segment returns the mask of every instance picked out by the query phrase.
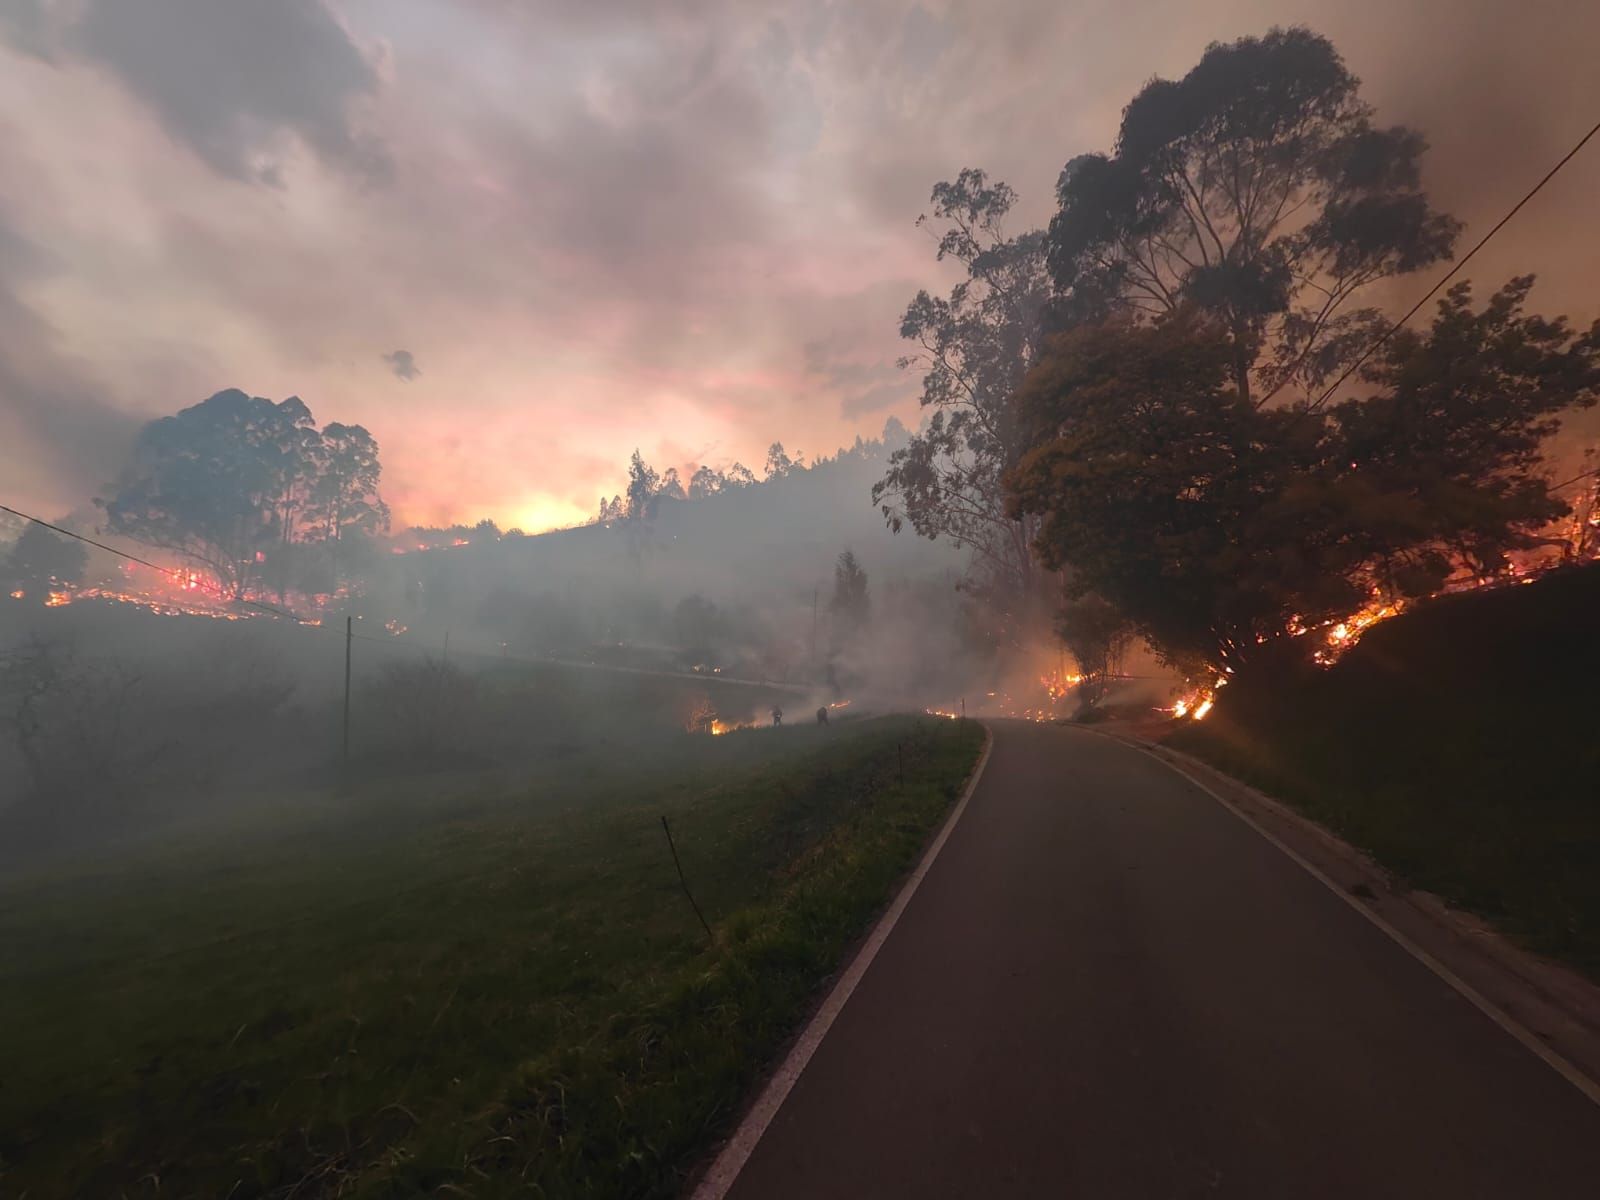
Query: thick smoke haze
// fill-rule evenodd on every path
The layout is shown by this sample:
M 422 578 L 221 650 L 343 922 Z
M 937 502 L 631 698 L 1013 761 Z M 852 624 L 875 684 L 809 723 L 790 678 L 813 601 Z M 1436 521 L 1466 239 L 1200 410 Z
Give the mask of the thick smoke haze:
M 8 451 L 7 495 L 20 506 L 59 513 L 80 507 L 103 485 L 139 424 L 231 385 L 265 396 L 304 395 L 317 411 L 369 426 L 385 450 L 385 492 L 401 522 L 491 518 L 532 529 L 573 522 L 618 488 L 632 447 L 661 463 L 758 461 L 772 439 L 817 454 L 916 411 L 916 380 L 896 370 L 898 314 L 916 288 L 949 283 L 916 219 L 933 182 L 980 165 L 1021 192 L 1018 225 L 1048 220 L 1056 172 L 1074 154 L 1109 147 L 1121 106 L 1150 75 L 1181 75 L 1209 42 L 1303 22 L 1333 38 L 1385 120 L 1415 124 L 1430 138 L 1427 179 L 1439 203 L 1465 220 L 1470 245 L 1600 112 L 1600 10 L 1575 0 L 1533 1 L 1182 4 L 698 3 L 674 6 L 297 0 L 288 4 L 3 0 L 0 20 L 0 434 Z M 1600 251 L 1589 229 L 1600 155 L 1575 162 L 1467 272 L 1485 291 L 1514 272 L 1539 272 L 1538 308 L 1593 319 Z M 1404 279 L 1386 297 L 1400 308 L 1425 285 Z

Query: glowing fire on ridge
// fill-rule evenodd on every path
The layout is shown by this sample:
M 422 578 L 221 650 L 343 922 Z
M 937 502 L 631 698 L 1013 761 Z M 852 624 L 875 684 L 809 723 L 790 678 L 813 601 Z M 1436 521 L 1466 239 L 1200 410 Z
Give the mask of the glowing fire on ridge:
M 127 563 L 119 566 L 125 581 L 122 585 L 104 584 L 79 587 L 54 585 L 45 595 L 44 606 L 56 608 L 93 600 L 136 607 L 161 616 L 190 616 L 233 621 L 269 616 L 295 616 L 288 611 L 276 612 L 276 605 L 249 607 L 257 602 L 248 597 L 239 602 L 227 595 L 199 571 L 183 568 L 168 570 Z M 341 586 L 333 595 L 296 596 L 295 607 L 322 610 L 351 596 L 348 587 Z M 321 624 L 321 618 L 296 617 L 304 624 Z M 20 588 L 11 593 L 13 599 L 26 599 L 26 592 Z

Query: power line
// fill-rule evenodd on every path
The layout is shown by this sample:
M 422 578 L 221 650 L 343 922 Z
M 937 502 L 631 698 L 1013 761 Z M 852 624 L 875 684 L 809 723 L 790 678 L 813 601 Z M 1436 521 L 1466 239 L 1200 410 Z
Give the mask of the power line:
M 1600 468 L 1596 468 L 1581 473 L 1561 483 L 1550 486 L 1547 490 L 1551 492 L 1558 492 L 1585 479 L 1600 475 Z
M 1335 381 L 1310 408 L 1317 409 L 1327 402 L 1334 392 L 1403 326 L 1452 278 L 1600 131 L 1600 122 L 1597 122 L 1472 248 L 1469 252 L 1460 259 L 1398 320 L 1392 323 Z
M 170 577 L 189 582 L 190 576 L 180 569 L 165 567 L 138 556 L 7 506 L 0 503 L 0 510 L 43 527 L 61 535 L 81 541 L 112 554 L 150 568 Z M 304 622 L 296 614 L 274 606 L 235 596 L 233 602 Z M 213 593 L 219 598 L 228 599 L 220 588 Z
M 169 575 L 179 575 L 177 570 L 160 566 L 148 560 L 105 544 L 96 540 L 5 505 L 0 503 L 0 510 L 22 519 L 41 526 L 54 532 L 89 544 L 113 554 L 130 560 Z

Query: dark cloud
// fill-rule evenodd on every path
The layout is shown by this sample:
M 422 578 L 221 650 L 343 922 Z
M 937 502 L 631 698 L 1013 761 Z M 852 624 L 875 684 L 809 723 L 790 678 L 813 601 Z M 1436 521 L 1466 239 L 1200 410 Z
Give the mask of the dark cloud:
M 45 500 L 64 511 L 81 503 L 111 478 L 125 459 L 140 423 L 136 417 L 117 409 L 83 364 L 58 349 L 56 331 L 19 296 L 14 287 L 48 269 L 49 257 L 0 221 L 0 447 L 4 447 L 4 491 L 12 503 Z
M 174 138 L 188 145 L 213 168 L 231 178 L 278 184 L 285 138 L 297 139 L 322 160 L 375 180 L 386 177 L 391 167 L 386 147 L 357 127 L 357 108 L 379 90 L 376 70 L 320 0 L 85 0 L 69 25 L 61 14 L 68 8 L 39 0 L 0 0 L 0 33 L 13 48 L 57 62 L 72 58 L 95 62 L 114 74 L 132 94 L 151 108 Z
M 840 414 L 847 419 L 856 420 L 868 414 L 904 404 L 917 395 L 919 388 L 918 376 L 889 362 L 862 360 L 843 357 L 839 351 L 828 343 L 817 341 L 804 346 L 805 371 L 831 394 L 838 397 Z
M 389 365 L 394 375 L 401 380 L 409 382 L 420 376 L 422 372 L 416 364 L 412 351 L 401 349 L 380 356 Z
M 953 33 L 947 25 L 930 14 L 921 4 L 916 4 L 907 14 L 903 25 L 900 55 L 906 69 L 918 74 L 930 71 L 954 42 Z
M 1600 5 L 1526 0 L 1512 16 L 1500 0 L 1219 0 L 1206 7 L 1166 0 L 1023 0 L 1000 6 L 938 0 L 622 0 L 0 0 L 0 96 L 5 110 L 29 113 L 0 132 L 0 292 L 7 317 L 0 440 L 37 479 L 58 471 L 94 481 L 134 420 L 115 416 L 109 401 L 154 414 L 246 377 L 265 393 L 318 395 L 318 413 L 373 423 L 393 482 L 415 502 L 483 509 L 535 487 L 500 456 L 560 421 L 573 427 L 559 460 L 596 455 L 594 486 L 613 490 L 626 448 L 652 445 L 662 429 L 748 462 L 775 438 L 822 452 L 893 413 L 915 419 L 918 372 L 896 370 L 898 316 L 919 287 L 944 293 L 960 275 L 914 223 L 934 183 L 973 165 L 1018 188 L 1012 233 L 1049 221 L 1056 173 L 1072 155 L 1113 145 L 1122 107 L 1151 76 L 1181 77 L 1209 43 L 1304 21 L 1334 38 L 1384 120 L 1415 123 L 1432 141 L 1427 180 L 1439 203 L 1469 222 L 1468 245 L 1575 139 L 1583 112 L 1600 111 L 1600 75 L 1586 68 L 1600 32 Z M 1471 266 L 1484 290 L 1514 271 L 1541 271 L 1538 307 L 1593 317 L 1600 251 L 1591 216 L 1600 163 L 1592 145 Z M 414 378 L 414 354 L 370 350 L 426 327 L 430 370 L 471 401 L 434 405 L 422 392 L 391 422 L 373 366 Z M 405 187 L 326 187 L 297 173 L 307 156 L 363 178 L 381 177 L 392 158 Z M 1431 280 L 1406 279 L 1378 298 L 1401 309 Z M 459 467 L 437 454 L 442 430 L 464 438 Z M 27 272 L 59 271 L 43 289 Z M 7 215 L 31 243 L 4 234 Z
M 58 9 L 46 0 L 0 0 L 0 40 L 22 53 L 50 61 L 59 41 L 62 23 Z

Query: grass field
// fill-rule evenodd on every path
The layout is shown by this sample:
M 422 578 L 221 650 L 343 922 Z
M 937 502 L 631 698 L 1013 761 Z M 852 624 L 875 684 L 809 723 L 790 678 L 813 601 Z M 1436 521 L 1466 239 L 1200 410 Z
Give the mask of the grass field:
M 1207 722 L 1187 725 L 1171 742 L 1291 803 L 1367 851 L 1400 878 L 1490 919 L 1532 949 L 1561 958 L 1600 979 L 1600 737 L 1596 737 L 1596 689 L 1600 682 L 1600 567 L 1582 567 L 1548 576 L 1535 584 L 1449 597 L 1378 625 L 1331 670 L 1269 672 L 1224 690 Z
M 0 886 L 0 1189 L 7 1196 L 273 1197 L 458 1195 L 671 1196 L 814 1001 L 817 989 L 920 851 L 975 763 L 983 735 L 975 723 L 892 718 L 682 739 L 643 762 L 575 760 L 541 785 L 452 795 L 434 778 L 427 794 L 367 794 L 205 835 L 141 856 Z M 689 882 L 715 933 L 710 945 L 681 891 L 660 825 L 668 815 Z

